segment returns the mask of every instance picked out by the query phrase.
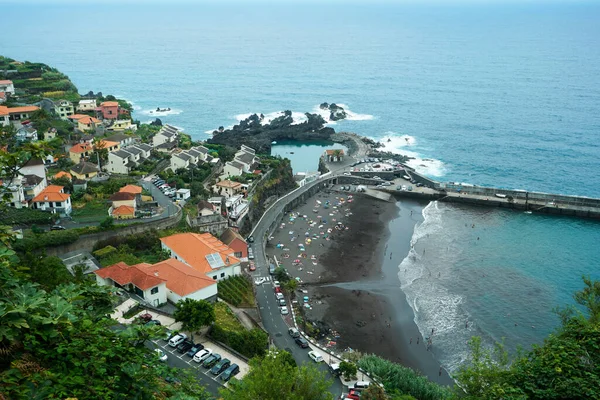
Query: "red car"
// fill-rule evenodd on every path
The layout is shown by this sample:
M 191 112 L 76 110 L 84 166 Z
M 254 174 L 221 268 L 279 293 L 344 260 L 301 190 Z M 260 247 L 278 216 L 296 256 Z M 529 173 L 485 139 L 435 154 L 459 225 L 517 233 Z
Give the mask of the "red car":
M 275 293 L 281 293 L 281 288 L 279 287 L 275 287 Z
M 250 271 L 254 271 L 256 270 L 256 266 L 255 266 L 254 262 L 250 262 L 249 265 L 249 269 Z

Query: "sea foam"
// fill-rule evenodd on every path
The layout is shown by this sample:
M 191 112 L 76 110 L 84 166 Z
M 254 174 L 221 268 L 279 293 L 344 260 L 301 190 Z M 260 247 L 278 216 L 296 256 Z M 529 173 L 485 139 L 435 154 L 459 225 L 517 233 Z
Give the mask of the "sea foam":
M 180 109 L 173 109 L 166 111 L 156 111 L 156 109 L 148 109 L 146 110 L 142 110 L 141 113 L 148 116 L 157 117 L 164 117 L 172 115 L 176 115 L 180 114 L 184 111 Z
M 374 140 L 381 142 L 384 146 L 382 150 L 393 153 L 404 155 L 411 158 L 406 164 L 420 173 L 432 177 L 440 177 L 445 175 L 446 171 L 446 165 L 440 160 L 429 158 L 423 158 L 418 152 L 413 149 L 417 144 L 416 138 L 412 136 L 404 134 L 402 135 L 388 130 L 383 138 L 371 138 Z

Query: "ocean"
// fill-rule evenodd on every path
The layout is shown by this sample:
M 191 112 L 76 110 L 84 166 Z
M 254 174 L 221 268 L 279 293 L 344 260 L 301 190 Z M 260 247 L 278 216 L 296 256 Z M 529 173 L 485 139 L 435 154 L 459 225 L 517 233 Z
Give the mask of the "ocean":
M 410 165 L 429 176 L 443 180 L 518 189 L 600 197 L 600 145 L 596 137 L 600 127 L 600 74 L 596 73 L 600 60 L 600 6 L 591 2 L 545 2 L 499 4 L 439 5 L 350 3 L 343 5 L 325 2 L 317 3 L 135 4 L 108 5 L 104 3 L 51 5 L 26 2 L 3 4 L 3 33 L 0 37 L 0 54 L 16 59 L 44 62 L 66 73 L 84 94 L 91 89 L 132 101 L 136 119 L 146 122 L 158 117 L 201 140 L 219 126 L 232 126 L 240 117 L 255 112 L 271 114 L 286 110 L 298 113 L 315 110 L 321 102 L 341 103 L 351 112 L 349 120 L 330 124 L 337 130 L 352 131 L 382 141 L 389 150 L 413 156 Z M 550 309 L 571 302 L 571 293 L 581 287 L 581 273 L 598 277 L 600 227 L 598 222 L 435 203 L 423 209 L 424 222 L 416 227 L 413 241 L 416 250 L 399 265 L 399 279 L 416 314 L 416 322 L 425 334 L 434 324 L 438 329 L 435 354 L 452 371 L 464 356 L 466 337 L 481 334 L 489 344 L 504 337 L 511 348 L 539 343 L 558 324 Z M 294 162 L 294 170 L 312 169 L 312 165 Z M 171 108 L 171 112 L 155 113 L 155 108 Z

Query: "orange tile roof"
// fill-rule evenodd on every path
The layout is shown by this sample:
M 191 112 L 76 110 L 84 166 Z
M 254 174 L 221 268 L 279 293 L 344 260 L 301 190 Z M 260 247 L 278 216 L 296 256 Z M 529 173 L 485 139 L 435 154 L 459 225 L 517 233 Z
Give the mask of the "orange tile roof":
M 92 123 L 97 124 L 97 123 L 101 123 L 101 121 L 93 117 L 88 116 L 84 116 L 84 117 L 77 119 L 78 123 L 82 123 L 83 124 L 88 125 Z
M 230 180 L 223 180 L 225 181 L 218 182 L 216 185 L 216 186 L 228 188 L 237 188 L 242 185 L 240 184 L 242 183 L 232 181 Z
M 63 188 L 62 186 L 55 185 L 51 185 L 46 188 L 31 201 L 36 202 L 60 202 L 65 201 L 70 198 L 70 194 L 60 193 Z
M 109 199 L 109 200 L 114 201 L 126 201 L 133 200 L 137 197 L 134 193 L 128 192 L 117 192 L 112 195 Z
M 68 178 L 70 180 L 72 179 L 72 175 L 68 172 L 64 171 L 60 171 L 56 174 L 55 174 L 53 178 L 56 179 L 64 177 Z
M 337 151 L 341 152 L 338 154 L 343 155 L 344 155 L 344 153 L 343 149 L 336 149 L 332 150 L 326 150 L 326 154 L 329 155 L 334 155 L 336 154 L 336 150 Z
M 4 106 L 0 106 L 0 116 L 10 115 L 9 114 L 8 107 Z
M 82 118 L 87 117 L 87 115 L 81 114 L 75 114 L 70 116 L 69 116 L 66 118 L 71 119 L 78 120 Z
M 135 185 L 128 184 L 120 189 L 119 192 L 131 193 L 136 194 L 141 194 L 142 192 L 142 187 Z
M 59 193 L 63 191 L 64 187 L 59 185 L 49 185 L 43 190 L 46 192 Z
M 112 141 L 105 140 L 101 140 L 98 144 L 97 147 L 99 147 L 101 149 L 108 148 L 116 146 L 118 146 L 120 143 Z
M 91 146 L 88 144 L 82 144 L 78 143 L 69 149 L 69 152 L 76 153 L 83 153 L 87 151 L 91 151 L 93 150 Z
M 105 107 L 114 107 L 119 105 L 117 101 L 106 101 L 100 104 L 102 105 L 100 106 Z
M 207 287 L 218 284 L 215 280 L 208 278 L 206 275 L 175 259 L 171 258 L 152 265 L 144 265 L 145 269 L 152 275 L 166 280 L 166 287 L 180 296 L 185 296 Z
M 210 254 L 218 253 L 226 266 L 235 264 L 241 261 L 233 255 L 235 251 L 213 236 L 209 233 L 198 234 L 192 233 L 182 233 L 173 235 L 160 239 L 165 245 L 172 250 L 189 265 L 196 270 L 205 274 L 214 271 L 205 257 Z M 230 263 L 225 263 L 228 257 Z
M 4 85 L 6 84 L 10 84 L 14 83 L 10 80 L 0 80 L 0 84 Z
M 166 282 L 166 280 L 148 273 L 142 265 L 130 266 L 122 262 L 117 263 L 117 264 L 94 271 L 94 273 L 103 278 L 109 278 L 118 283 L 119 285 L 124 286 L 131 283 L 143 291 L 154 287 Z
M 118 216 L 125 215 L 135 215 L 135 208 L 130 206 L 122 205 L 112 211 L 112 215 Z
M 22 106 L 20 107 L 16 107 L 8 108 L 8 110 L 9 114 L 20 113 L 26 113 L 33 112 L 40 109 L 36 106 Z

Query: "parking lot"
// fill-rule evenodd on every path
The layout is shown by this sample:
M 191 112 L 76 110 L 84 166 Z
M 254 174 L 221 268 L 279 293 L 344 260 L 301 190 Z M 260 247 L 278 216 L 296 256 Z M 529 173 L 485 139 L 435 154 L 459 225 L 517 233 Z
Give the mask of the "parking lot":
M 224 384 L 219 375 L 214 375 L 210 372 L 210 368 L 204 368 L 201 364 L 196 362 L 185 353 L 181 354 L 175 348 L 168 345 L 167 340 L 154 340 L 157 347 L 162 349 L 167 354 L 168 358 L 167 362 L 178 367 L 182 367 L 181 361 L 186 364 L 185 368 L 194 368 L 200 374 L 204 375 L 202 380 L 209 379 L 214 381 L 220 385 Z M 234 377 L 240 379 L 247 374 L 249 368 L 246 362 L 205 337 L 201 337 L 199 341 L 196 335 L 193 342 L 202 344 L 204 347 L 212 350 L 213 354 L 217 354 L 221 355 L 222 359 L 229 359 L 232 364 L 237 364 L 240 369 L 239 373 Z M 175 357 L 181 362 L 173 363 Z

